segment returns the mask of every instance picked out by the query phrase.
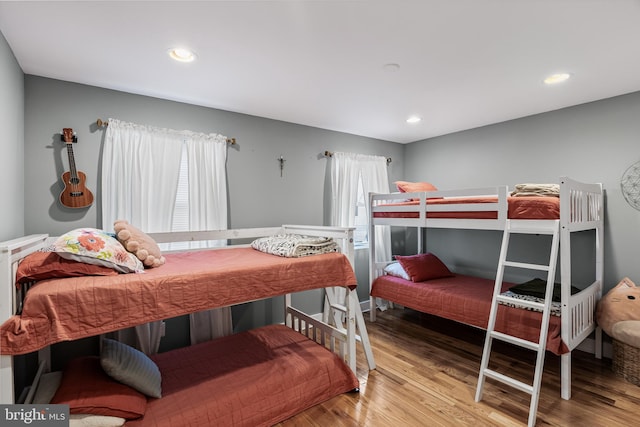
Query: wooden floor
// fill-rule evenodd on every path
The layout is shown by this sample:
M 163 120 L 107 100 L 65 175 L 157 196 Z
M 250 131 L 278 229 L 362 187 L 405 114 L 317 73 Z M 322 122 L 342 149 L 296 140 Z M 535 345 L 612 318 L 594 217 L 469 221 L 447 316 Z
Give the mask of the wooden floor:
M 341 395 L 314 407 L 280 424 L 281 427 L 303 426 L 522 426 L 527 424 L 530 395 L 487 379 L 482 402 L 476 403 L 474 399 L 484 337 L 483 331 L 406 309 L 393 309 L 379 314 L 376 323 L 366 322 L 377 366 L 377 370 L 369 372 L 360 346 L 358 357 L 358 375 L 361 385 L 360 392 Z M 572 360 L 572 398 L 567 401 L 560 398 L 560 358 L 550 353 L 546 360 L 536 426 L 554 426 L 607 427 L 640 425 L 640 388 L 626 381 L 612 372 L 610 359 L 597 360 L 590 354 L 574 350 Z M 531 383 L 535 353 L 496 342 L 490 367 Z

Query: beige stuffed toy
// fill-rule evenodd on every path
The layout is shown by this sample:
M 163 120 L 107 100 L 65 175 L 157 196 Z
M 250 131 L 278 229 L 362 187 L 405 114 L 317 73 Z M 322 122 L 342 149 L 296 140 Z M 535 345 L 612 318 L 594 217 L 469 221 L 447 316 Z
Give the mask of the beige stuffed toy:
M 140 230 L 130 224 L 125 220 L 118 220 L 114 222 L 114 228 L 117 238 L 127 251 L 132 253 L 143 263 L 146 268 L 157 267 L 165 263 L 165 259 L 157 243 L 149 236 Z
M 598 302 L 596 313 L 598 323 L 607 334 L 613 338 L 623 342 L 634 347 L 640 347 L 640 287 L 636 286 L 630 279 L 625 277 Z

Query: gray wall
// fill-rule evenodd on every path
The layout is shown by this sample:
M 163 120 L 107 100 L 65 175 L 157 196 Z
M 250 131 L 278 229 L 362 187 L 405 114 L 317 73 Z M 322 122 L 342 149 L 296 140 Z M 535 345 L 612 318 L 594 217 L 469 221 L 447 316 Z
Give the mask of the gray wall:
M 432 183 L 441 189 L 459 188 L 530 182 L 558 182 L 558 177 L 567 176 L 584 182 L 601 182 L 605 190 L 605 289 L 611 288 L 625 275 L 640 283 L 640 264 L 638 260 L 638 242 L 640 238 L 640 213 L 626 203 L 620 189 L 620 178 L 629 166 L 640 160 L 640 92 L 600 101 L 408 144 L 405 151 L 405 179 L 410 180 L 424 180 Z M 499 237 L 493 232 L 452 232 L 438 231 L 428 234 L 430 248 L 455 266 L 470 271 L 478 271 L 485 275 L 491 275 L 497 262 Z M 588 238 L 579 237 L 573 246 L 591 253 Z M 578 260 L 578 270 L 573 274 L 581 277 L 591 266 Z
M 238 144 L 229 147 L 227 167 L 229 202 L 229 228 L 238 228 L 300 224 L 319 225 L 328 224 L 329 192 L 328 170 L 329 160 L 323 156 L 324 150 L 355 152 L 393 157 L 389 168 L 390 182 L 403 177 L 403 146 L 399 144 L 283 122 L 67 82 L 27 75 L 25 79 L 25 181 L 28 197 L 25 201 L 25 232 L 58 235 L 74 228 L 86 226 L 110 229 L 111 224 L 102 224 L 100 214 L 100 166 L 104 129 L 98 129 L 95 124 L 97 117 L 105 120 L 111 117 L 141 124 L 209 133 L 213 132 L 236 138 Z M 69 168 L 65 144 L 60 141 L 60 133 L 63 127 L 71 127 L 77 132 L 78 142 L 73 146 L 77 168 L 87 174 L 87 187 L 96 195 L 94 204 L 88 209 L 66 209 L 57 202 L 63 186 L 59 176 Z M 242 329 L 282 319 L 282 300 L 278 299 L 234 307 L 234 320 L 238 328 Z M 322 299 L 318 291 L 294 298 L 300 308 L 313 313 L 320 312 Z M 368 295 L 368 278 L 359 276 L 359 294 Z M 281 178 L 278 159 L 281 155 L 286 159 Z
M 22 236 L 25 232 L 24 219 L 24 199 L 25 191 L 23 170 L 24 160 L 24 75 L 2 33 L 0 33 L 0 94 L 0 140 L 0 183 L 0 200 L 2 200 L 2 211 L 0 225 L 0 241 L 8 240 Z

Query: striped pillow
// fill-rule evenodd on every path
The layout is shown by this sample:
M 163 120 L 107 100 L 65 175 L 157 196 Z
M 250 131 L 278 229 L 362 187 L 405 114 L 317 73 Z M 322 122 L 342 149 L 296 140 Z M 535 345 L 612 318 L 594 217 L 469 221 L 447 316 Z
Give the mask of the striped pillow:
M 104 339 L 102 343 L 102 348 L 100 358 L 100 362 L 103 369 L 109 376 L 118 381 L 131 387 L 148 396 L 157 398 L 161 398 L 161 374 L 157 366 L 150 358 L 140 351 L 133 348 L 127 345 L 111 339 Z

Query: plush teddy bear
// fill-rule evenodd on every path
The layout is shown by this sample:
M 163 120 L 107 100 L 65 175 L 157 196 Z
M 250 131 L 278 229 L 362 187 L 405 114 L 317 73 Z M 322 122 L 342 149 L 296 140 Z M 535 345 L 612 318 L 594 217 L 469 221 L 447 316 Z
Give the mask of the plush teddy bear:
M 607 334 L 613 338 L 635 347 L 640 347 L 640 287 L 636 286 L 630 279 L 625 277 L 598 302 L 596 316 L 598 323 Z
M 140 230 L 130 224 L 125 220 L 118 220 L 114 222 L 114 228 L 117 238 L 127 250 L 132 253 L 148 268 L 157 267 L 165 263 L 165 259 L 162 255 L 161 251 L 156 242 L 149 236 Z

